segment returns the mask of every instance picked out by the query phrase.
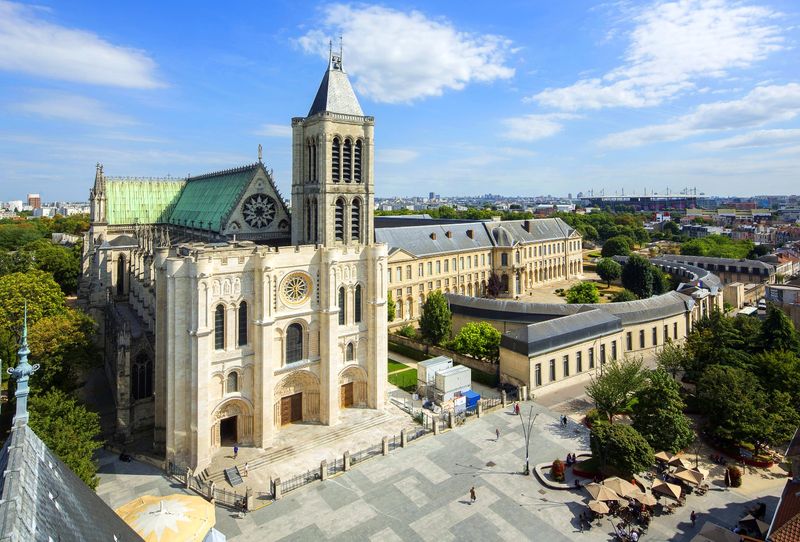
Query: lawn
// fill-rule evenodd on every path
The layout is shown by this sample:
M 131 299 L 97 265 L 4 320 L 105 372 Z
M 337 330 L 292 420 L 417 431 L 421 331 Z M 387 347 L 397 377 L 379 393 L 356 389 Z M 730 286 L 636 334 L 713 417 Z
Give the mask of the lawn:
M 390 359 L 388 359 L 388 372 L 391 373 L 395 371 L 403 370 L 404 369 L 408 369 L 408 366 L 400 362 Z
M 392 374 L 388 376 L 388 382 L 408 392 L 412 392 L 416 391 L 417 379 L 417 371 L 413 369 L 410 369 Z

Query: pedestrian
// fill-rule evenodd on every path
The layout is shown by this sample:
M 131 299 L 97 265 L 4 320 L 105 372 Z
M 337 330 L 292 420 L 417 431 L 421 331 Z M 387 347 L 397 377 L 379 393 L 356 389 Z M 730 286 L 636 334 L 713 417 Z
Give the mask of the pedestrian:
M 472 486 L 469 492 L 470 494 L 470 504 L 474 503 L 476 500 L 476 495 L 475 488 L 476 487 Z
M 692 527 L 695 527 L 697 516 L 696 512 L 693 510 L 690 515 L 690 519 L 692 523 Z
M 584 523 L 585 519 L 584 512 L 581 512 L 579 519 L 579 528 L 580 532 L 583 532 L 584 528 Z
M 238 456 L 238 452 L 239 450 L 238 445 L 234 445 L 233 450 L 233 456 L 234 460 L 236 460 Z
M 496 428 L 496 441 L 498 441 L 500 436 L 500 432 L 499 428 Z
M 516 415 L 520 415 L 520 407 L 518 402 L 515 403 L 514 411 Z
M 244 465 L 243 470 L 243 476 L 246 477 L 248 476 L 249 467 L 249 463 L 247 461 Z
M 727 490 L 728 487 L 729 489 L 730 483 L 730 475 L 728 470 L 726 468 L 724 478 L 724 484 Z

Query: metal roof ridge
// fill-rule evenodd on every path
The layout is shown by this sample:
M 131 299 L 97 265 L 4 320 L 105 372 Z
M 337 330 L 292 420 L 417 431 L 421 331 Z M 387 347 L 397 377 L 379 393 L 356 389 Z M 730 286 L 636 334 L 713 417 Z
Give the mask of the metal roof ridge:
M 240 173 L 253 169 L 257 168 L 259 165 L 263 167 L 263 163 L 257 162 L 255 163 L 225 170 L 207 173 L 197 176 L 187 176 L 186 181 L 200 180 L 212 177 L 216 177 L 233 174 Z

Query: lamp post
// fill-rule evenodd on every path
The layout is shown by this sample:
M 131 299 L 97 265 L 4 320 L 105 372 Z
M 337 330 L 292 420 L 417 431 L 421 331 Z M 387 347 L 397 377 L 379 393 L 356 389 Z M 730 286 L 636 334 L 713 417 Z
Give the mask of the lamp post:
M 526 476 L 530 474 L 529 463 L 529 443 L 533 425 L 538 414 L 534 415 L 533 412 L 533 407 L 531 405 L 527 424 L 521 412 L 520 415 L 520 419 L 522 423 L 523 433 L 525 440 L 525 465 L 523 473 Z

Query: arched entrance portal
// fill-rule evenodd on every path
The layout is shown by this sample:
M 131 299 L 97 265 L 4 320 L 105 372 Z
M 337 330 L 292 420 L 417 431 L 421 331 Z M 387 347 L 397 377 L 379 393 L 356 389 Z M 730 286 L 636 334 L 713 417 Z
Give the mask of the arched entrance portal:
M 340 407 L 345 408 L 353 407 L 360 408 L 367 408 L 367 373 L 362 367 L 356 366 L 351 366 L 344 369 L 339 375 L 340 391 Z
M 251 405 L 243 399 L 236 398 L 224 402 L 215 409 L 213 416 L 213 424 L 211 430 L 211 442 L 213 447 L 226 446 L 231 446 L 235 444 L 252 444 L 253 434 L 253 410 Z
M 309 371 L 299 370 L 291 373 L 282 379 L 275 388 L 274 418 L 276 428 L 288 424 L 303 421 L 318 421 L 320 404 L 319 393 L 319 378 Z

